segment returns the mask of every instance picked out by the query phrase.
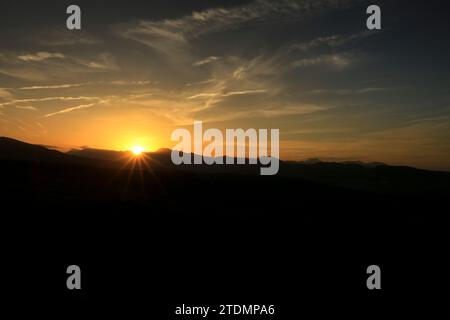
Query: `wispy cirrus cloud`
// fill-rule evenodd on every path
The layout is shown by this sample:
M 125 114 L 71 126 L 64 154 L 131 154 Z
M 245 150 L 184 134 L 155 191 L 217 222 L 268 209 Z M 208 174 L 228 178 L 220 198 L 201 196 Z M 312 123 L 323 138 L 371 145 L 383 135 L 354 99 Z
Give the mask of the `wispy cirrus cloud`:
M 72 63 L 94 69 L 116 69 L 116 64 L 114 59 L 110 53 L 102 53 L 97 56 L 96 59 L 89 60 L 76 57 L 56 52 L 53 53 L 49 52 L 35 52 L 37 53 L 32 53 L 20 55 L 17 56 L 17 60 L 25 62 L 46 62 L 45 65 L 50 67 L 52 64 L 46 60 L 56 59 L 65 60 Z
M 100 98 L 99 97 L 87 96 L 69 97 L 71 96 L 56 96 L 54 97 L 30 98 L 28 99 L 18 99 L 6 102 L 0 103 L 0 107 L 2 107 L 19 104 L 20 103 L 41 102 L 56 101 L 58 100 L 63 101 L 84 100 L 100 100 Z
M 348 34 L 338 34 L 327 36 L 323 36 L 317 37 L 311 40 L 306 42 L 298 43 L 293 44 L 289 49 L 294 50 L 306 51 L 324 46 L 334 48 L 342 46 L 348 44 L 352 42 L 358 41 L 377 34 L 380 32 L 366 31 L 356 33 Z
M 112 96 L 98 97 L 94 100 L 98 100 L 88 104 L 82 104 L 70 107 L 65 108 L 57 111 L 46 114 L 43 116 L 46 118 L 52 117 L 58 115 L 65 114 L 80 110 L 92 108 L 92 107 L 109 103 L 114 102 L 125 102 L 125 101 L 129 102 L 131 101 L 149 97 L 153 95 L 152 93 L 145 93 L 141 94 L 131 94 L 123 96 Z
M 26 106 L 18 105 L 14 107 L 17 109 L 26 110 L 33 111 L 37 111 L 37 109 L 35 107 L 27 105 Z
M 29 54 L 21 55 L 17 56 L 17 59 L 22 61 L 29 62 L 38 62 L 50 59 L 65 59 L 66 57 L 64 54 L 60 53 L 53 53 L 47 52 L 41 51 L 43 52 L 37 52 L 33 54 Z
M 188 99 L 192 99 L 207 98 L 220 96 L 221 97 L 227 97 L 240 95 L 259 94 L 267 92 L 267 90 L 265 89 L 258 89 L 254 90 L 250 90 L 234 91 L 222 93 L 200 93 L 193 96 L 188 97 Z
M 198 11 L 177 19 L 153 20 L 143 20 L 115 26 L 114 30 L 120 35 L 125 38 L 139 42 L 163 54 L 172 59 L 186 58 L 189 54 L 191 41 L 205 35 L 239 28 L 246 25 L 292 18 L 299 20 L 330 9 L 341 8 L 353 1 L 349 0 L 281 0 L 277 1 L 257 0 L 248 4 L 227 8 L 221 7 Z
M 323 106 L 311 104 L 299 104 L 295 105 L 287 105 L 268 108 L 264 108 L 258 109 L 254 111 L 250 111 L 245 115 L 252 116 L 259 116 L 271 118 L 276 117 L 296 115 L 306 114 L 313 113 L 329 109 L 334 107 L 328 106 Z
M 118 70 L 118 67 L 114 58 L 110 53 L 102 53 L 94 60 L 87 60 L 78 58 L 74 58 L 74 61 L 83 66 L 85 66 L 92 70 L 92 69 L 97 70 L 103 71 L 114 70 Z
M 60 89 L 64 89 L 73 88 L 91 85 L 100 85 L 106 83 L 103 81 L 98 81 L 94 82 L 78 83 L 65 84 L 61 84 L 39 85 L 31 86 L 15 88 L 9 88 L 7 89 L 26 90 L 41 90 Z M 105 82 L 112 85 L 123 86 L 140 86 L 145 85 L 152 84 L 152 81 L 146 80 L 113 80 Z M 1 92 L 0 95 L 1 98 Z
M 352 54 L 348 53 L 338 53 L 336 54 L 326 54 L 314 57 L 300 59 L 292 62 L 292 66 L 297 68 L 299 67 L 322 66 L 329 66 L 334 67 L 340 70 L 350 66 L 353 62 L 355 58 Z
M 144 85 L 148 85 L 153 83 L 152 81 L 148 80 L 115 80 L 108 82 L 113 85 L 119 85 L 128 86 L 137 85 L 139 86 Z
M 52 117 L 58 115 L 64 114 L 79 110 L 90 108 L 100 103 L 100 102 L 98 103 L 94 103 L 78 105 L 73 107 L 66 108 L 55 112 L 44 115 L 45 118 Z
M 219 57 L 215 56 L 210 56 L 206 58 L 198 61 L 193 64 L 195 66 L 201 66 L 207 64 L 208 64 L 215 61 L 220 59 Z
M 52 89 L 63 89 L 77 87 L 83 86 L 83 84 L 79 83 L 77 84 L 67 84 L 49 85 L 43 85 L 35 86 L 21 87 L 18 89 L 23 90 L 33 90 Z
M 214 52 L 198 57 L 198 53 L 194 50 L 195 41 L 206 35 L 235 29 L 247 26 L 287 19 L 301 20 L 306 17 L 331 9 L 335 9 L 353 2 L 344 0 L 283 0 L 277 1 L 257 0 L 237 7 L 213 8 L 188 14 L 176 19 L 152 20 L 142 20 L 113 26 L 114 30 L 126 39 L 134 40 L 151 48 L 172 60 L 188 62 L 183 66 L 184 77 L 189 84 L 181 90 L 167 88 L 165 92 L 157 99 L 166 99 L 166 102 L 174 103 L 170 95 L 181 101 L 192 100 L 192 105 L 184 111 L 187 116 L 227 102 L 237 106 L 241 97 L 247 101 L 265 95 L 272 97 L 284 91 L 283 74 L 293 67 L 320 65 L 334 66 L 338 70 L 346 68 L 351 62 L 350 55 L 339 53 L 314 57 L 307 57 L 293 61 L 289 54 L 291 50 L 305 51 L 323 45 L 335 47 L 363 37 L 366 35 L 336 35 L 318 38 L 297 47 L 288 45 L 274 52 L 259 52 L 253 57 Z M 27 79 L 30 72 L 34 75 L 42 75 L 42 68 L 48 70 L 47 74 L 53 77 L 52 70 L 74 70 L 78 73 L 84 70 L 88 72 L 119 70 L 112 54 L 100 54 L 94 59 L 78 58 L 69 53 L 39 51 L 34 53 L 15 55 L 19 64 L 8 70 L 9 74 Z M 43 90 L 76 88 L 82 84 L 66 84 L 37 85 L 20 88 L 23 90 Z M 119 85 L 137 86 L 152 83 L 149 81 L 105 80 L 100 82 Z M 91 107 L 94 102 L 47 113 L 51 116 Z M 92 44 L 96 42 L 70 38 L 70 42 L 59 45 L 82 44 Z M 197 70 L 208 79 L 200 82 L 194 70 Z M 266 110 L 260 114 L 275 116 L 275 112 Z M 259 106 L 247 105 L 247 109 L 260 110 Z M 125 100 L 132 100 L 131 96 L 123 95 Z M 21 99 L 25 103 L 31 103 L 30 99 Z M 207 65 L 207 68 L 192 68 Z M 218 117 L 222 111 L 217 109 Z M 141 89 L 134 88 L 135 93 Z M 150 96 L 154 93 L 143 93 Z M 55 74 L 61 79 L 60 73 Z M 64 51 L 59 47 L 57 51 Z
M 395 89 L 394 88 L 380 87 L 363 87 L 365 88 L 351 89 L 317 89 L 307 92 L 306 93 L 306 94 L 317 95 L 326 95 L 324 94 L 341 95 L 362 94 L 368 93 L 383 92 Z
M 76 75 L 90 73 L 100 73 L 119 70 L 118 66 L 113 55 L 107 52 L 96 54 L 91 58 L 80 58 L 76 56 L 59 52 L 53 52 L 39 51 L 37 52 L 26 53 L 6 52 L 0 54 L 0 73 L 14 78 L 37 82 L 41 82 L 55 80 L 68 79 Z
M 224 112 L 219 115 L 210 116 L 204 115 L 204 122 L 213 121 L 225 121 L 238 120 L 252 118 L 252 119 L 259 118 L 280 118 L 290 116 L 294 116 L 305 115 L 315 113 L 333 108 L 333 106 L 325 106 L 310 104 L 304 104 L 300 103 L 295 105 L 289 104 L 277 104 L 276 106 L 260 107 L 256 108 L 233 111 Z
M 1 67 L 0 65 L 0 74 L 8 76 L 14 78 L 22 80 L 33 81 L 38 81 L 36 82 L 44 81 L 48 79 L 48 75 L 34 68 L 31 68 L 19 66 L 11 66 Z

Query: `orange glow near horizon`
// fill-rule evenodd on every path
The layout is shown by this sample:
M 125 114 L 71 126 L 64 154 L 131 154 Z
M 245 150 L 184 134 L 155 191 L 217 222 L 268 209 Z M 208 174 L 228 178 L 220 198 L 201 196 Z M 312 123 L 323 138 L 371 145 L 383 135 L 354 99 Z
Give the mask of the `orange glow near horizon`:
M 133 146 L 131 150 L 134 155 L 137 156 L 141 155 L 144 151 L 144 148 L 140 146 Z

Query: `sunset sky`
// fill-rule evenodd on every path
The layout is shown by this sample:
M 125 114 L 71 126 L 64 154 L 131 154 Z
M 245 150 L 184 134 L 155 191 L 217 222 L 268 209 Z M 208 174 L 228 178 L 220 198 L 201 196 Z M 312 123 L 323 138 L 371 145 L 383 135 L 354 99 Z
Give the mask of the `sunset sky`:
M 149 150 L 175 146 L 170 140 L 171 131 L 181 127 L 191 128 L 194 120 L 202 120 L 206 128 L 280 128 L 280 154 L 282 159 L 302 159 L 316 157 L 326 160 L 351 160 L 376 161 L 434 169 L 450 170 L 450 56 L 448 11 L 436 1 L 267 0 L 179 1 L 154 1 L 1 1 L 0 9 L 0 135 L 26 141 L 65 149 L 84 146 L 123 150 L 139 145 Z M 66 6 L 77 3 L 82 9 L 82 31 L 66 30 Z M 366 27 L 366 9 L 369 4 L 378 4 L 382 9 L 382 31 L 369 31 Z

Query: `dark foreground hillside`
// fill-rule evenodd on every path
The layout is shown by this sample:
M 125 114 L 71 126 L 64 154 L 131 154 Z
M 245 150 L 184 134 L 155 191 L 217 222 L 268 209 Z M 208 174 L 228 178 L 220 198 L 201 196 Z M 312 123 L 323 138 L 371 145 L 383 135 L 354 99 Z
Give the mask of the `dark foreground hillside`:
M 174 304 L 231 303 L 277 304 L 285 315 L 297 315 L 300 301 L 302 310 L 321 315 L 357 312 L 353 304 L 383 312 L 384 308 L 401 308 L 415 300 L 422 301 L 424 291 L 432 296 L 440 285 L 447 266 L 444 248 L 448 229 L 445 225 L 449 194 L 449 174 L 386 166 L 366 167 L 355 164 L 282 164 L 278 176 L 259 176 L 253 167 L 238 171 L 202 168 L 177 168 L 166 163 L 167 154 L 157 154 L 126 164 L 129 159 L 101 159 L 65 154 L 3 140 L 0 144 L 0 154 L 2 241 L 5 251 L 5 280 L 10 297 L 35 302 L 41 307 L 48 303 L 57 303 L 76 307 L 77 313 L 92 307 L 100 314 L 105 311 L 129 315 L 144 309 L 167 319 Z M 76 263 L 83 269 L 83 290 L 79 292 L 68 291 L 65 286 L 65 267 Z M 370 293 L 366 287 L 366 267 L 372 264 L 380 265 L 383 273 L 383 291 Z

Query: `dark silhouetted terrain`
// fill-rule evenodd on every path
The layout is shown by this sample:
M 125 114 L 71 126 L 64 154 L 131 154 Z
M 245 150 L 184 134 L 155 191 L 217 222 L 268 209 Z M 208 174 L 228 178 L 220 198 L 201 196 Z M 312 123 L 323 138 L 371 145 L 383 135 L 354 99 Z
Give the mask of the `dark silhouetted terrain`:
M 381 164 L 281 162 L 278 176 L 260 176 L 258 166 L 197 166 L 177 167 L 170 163 L 170 150 L 149 153 L 134 161 L 130 153 L 102 150 L 72 150 L 66 154 L 6 138 L 0 138 L 0 154 L 2 241 L 10 258 L 6 266 L 13 275 L 7 279 L 14 289 L 9 294 L 23 296 L 43 287 L 48 291 L 48 299 L 78 299 L 106 306 L 125 300 L 141 301 L 151 294 L 150 304 L 179 301 L 185 304 L 187 295 L 194 301 L 209 299 L 221 304 L 232 295 L 237 303 L 249 303 L 249 296 L 261 303 L 281 303 L 287 311 L 295 313 L 296 297 L 287 292 L 286 287 L 302 293 L 303 301 L 312 309 L 318 307 L 317 303 L 339 292 L 342 299 L 366 304 L 365 269 L 369 264 L 379 264 L 385 271 L 383 281 L 388 299 L 377 298 L 380 303 L 389 304 L 405 290 L 413 297 L 419 290 L 431 290 L 439 277 L 436 266 L 445 268 L 444 255 L 440 254 L 448 230 L 445 225 L 450 187 L 450 174 Z M 66 293 L 64 265 L 81 264 L 89 278 L 82 294 Z M 37 272 L 33 288 L 28 286 L 27 273 Z M 416 268 L 428 277 L 417 277 L 411 282 Z

